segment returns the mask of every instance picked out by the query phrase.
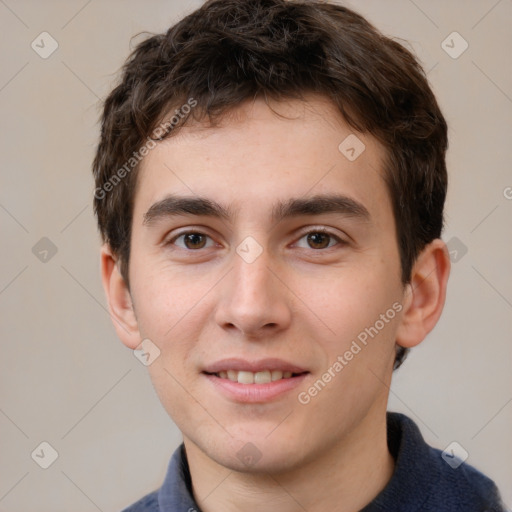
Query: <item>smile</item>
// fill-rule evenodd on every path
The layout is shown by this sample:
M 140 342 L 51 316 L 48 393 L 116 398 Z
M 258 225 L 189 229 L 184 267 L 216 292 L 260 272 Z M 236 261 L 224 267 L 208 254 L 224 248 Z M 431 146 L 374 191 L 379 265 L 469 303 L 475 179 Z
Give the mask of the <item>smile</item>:
M 226 370 L 228 371 L 221 371 L 214 374 L 217 377 L 221 379 L 227 379 L 233 382 L 237 382 L 241 384 L 263 384 L 291 378 L 300 374 L 295 374 L 289 371 L 273 370 L 265 370 L 256 372 L 246 371 Z

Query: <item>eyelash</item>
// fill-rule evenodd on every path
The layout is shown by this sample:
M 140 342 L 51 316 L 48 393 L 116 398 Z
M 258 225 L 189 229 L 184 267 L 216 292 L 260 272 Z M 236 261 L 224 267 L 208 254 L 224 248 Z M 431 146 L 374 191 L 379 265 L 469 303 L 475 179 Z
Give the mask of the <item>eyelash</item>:
M 298 240 L 301 240 L 309 235 L 314 234 L 322 234 L 327 236 L 333 239 L 337 242 L 334 246 L 329 246 L 325 248 L 321 249 L 315 249 L 310 247 L 310 249 L 316 252 L 325 251 L 337 245 L 344 246 L 349 243 L 338 236 L 324 228 L 315 228 L 317 229 L 312 229 L 306 232 L 302 233 Z M 207 237 L 211 239 L 211 237 L 203 232 L 196 230 L 189 230 L 178 234 L 164 244 L 167 246 L 170 245 L 174 245 L 178 239 L 187 235 L 195 234 Z M 177 246 L 181 249 L 190 252 L 196 252 L 206 248 L 196 249 L 190 249 Z
M 193 230 L 189 230 L 181 233 L 177 235 L 164 244 L 167 245 L 174 245 L 174 244 L 178 239 L 187 235 L 194 235 L 192 234 L 200 235 L 204 237 L 207 237 L 211 239 L 211 237 L 200 231 Z M 191 252 L 198 252 L 200 249 L 195 250 L 181 247 L 178 248 Z

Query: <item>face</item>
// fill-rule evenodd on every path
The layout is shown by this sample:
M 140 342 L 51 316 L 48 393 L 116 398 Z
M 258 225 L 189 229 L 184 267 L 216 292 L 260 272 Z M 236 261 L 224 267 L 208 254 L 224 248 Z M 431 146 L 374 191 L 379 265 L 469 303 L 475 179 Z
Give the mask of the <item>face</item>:
M 284 117 L 277 116 L 262 100 L 242 106 L 217 127 L 191 125 L 160 144 L 147 155 L 140 170 L 134 209 L 130 263 L 130 290 L 141 339 L 148 339 L 160 349 L 160 355 L 148 368 L 160 400 L 188 442 L 225 467 L 247 471 L 286 471 L 336 447 L 341 447 L 367 422 L 385 411 L 401 309 L 404 298 L 394 218 L 382 168 L 384 150 L 373 137 L 355 133 L 328 102 L 311 96 L 307 102 L 293 101 L 271 105 Z

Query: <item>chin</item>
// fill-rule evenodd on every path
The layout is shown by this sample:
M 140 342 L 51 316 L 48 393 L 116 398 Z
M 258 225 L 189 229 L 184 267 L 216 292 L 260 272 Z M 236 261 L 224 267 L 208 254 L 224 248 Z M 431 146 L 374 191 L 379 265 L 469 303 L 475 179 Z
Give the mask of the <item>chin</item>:
M 257 474 L 286 472 L 298 466 L 302 457 L 301 452 L 304 448 L 304 443 L 297 440 L 295 436 L 283 429 L 280 433 L 274 432 L 269 436 L 272 429 L 262 428 L 245 429 L 242 433 L 228 428 L 233 437 L 224 437 L 220 439 L 211 439 L 206 442 L 202 441 L 199 446 L 206 455 L 217 463 L 231 470 L 244 473 Z
M 296 452 L 264 448 L 261 450 L 254 444 L 249 441 L 241 449 L 230 452 L 213 453 L 209 456 L 219 464 L 233 471 L 249 474 L 274 474 L 285 473 L 297 467 L 300 462 L 297 457 Z

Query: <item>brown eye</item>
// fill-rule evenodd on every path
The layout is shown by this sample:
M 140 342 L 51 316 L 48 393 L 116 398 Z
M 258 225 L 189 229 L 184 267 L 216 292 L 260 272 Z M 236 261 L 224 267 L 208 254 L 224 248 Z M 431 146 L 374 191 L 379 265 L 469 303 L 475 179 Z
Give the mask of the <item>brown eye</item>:
M 196 232 L 188 232 L 180 234 L 169 243 L 174 244 L 183 249 L 192 250 L 197 250 L 202 249 L 206 247 L 210 247 L 212 244 L 207 245 L 209 241 L 213 242 L 208 236 L 202 233 Z
M 199 249 L 204 247 L 206 242 L 206 238 L 202 235 L 197 233 L 189 233 L 191 234 L 186 234 L 184 237 L 184 242 L 187 248 L 192 249 Z
M 329 244 L 332 238 L 332 236 L 326 233 L 318 232 L 314 232 L 307 235 L 307 241 L 309 246 L 314 249 L 324 249 L 329 247 Z

